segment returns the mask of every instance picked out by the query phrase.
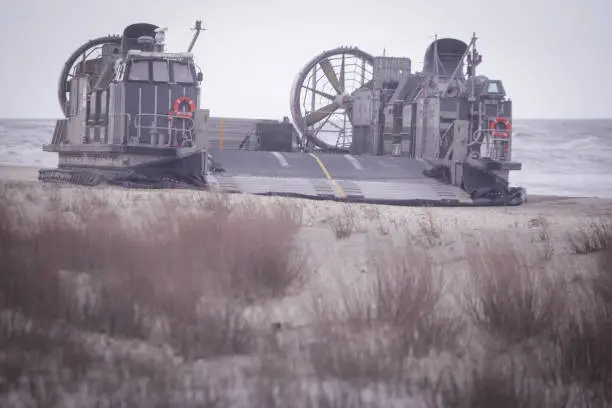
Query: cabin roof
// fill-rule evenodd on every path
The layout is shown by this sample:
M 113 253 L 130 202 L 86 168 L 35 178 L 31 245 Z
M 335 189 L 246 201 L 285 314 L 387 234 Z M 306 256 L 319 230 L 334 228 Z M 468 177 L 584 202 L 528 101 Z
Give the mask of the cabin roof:
M 173 53 L 162 52 L 148 51 L 144 51 L 132 49 L 127 52 L 127 58 L 136 56 L 141 57 L 158 58 L 175 59 L 193 59 L 194 54 L 189 52 Z

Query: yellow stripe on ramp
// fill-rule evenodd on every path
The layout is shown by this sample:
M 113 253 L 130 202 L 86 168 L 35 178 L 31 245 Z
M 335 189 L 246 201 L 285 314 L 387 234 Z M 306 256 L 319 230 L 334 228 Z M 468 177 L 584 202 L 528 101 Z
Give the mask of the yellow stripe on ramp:
M 333 179 L 322 162 L 315 154 L 311 153 L 308 154 L 312 157 L 313 157 L 320 167 L 328 180 L 334 185 L 341 198 L 345 198 L 345 194 L 343 190 L 339 184 Z
M 219 127 L 219 149 L 222 150 L 223 150 L 223 141 L 224 123 L 224 119 L 222 118 L 220 118 Z

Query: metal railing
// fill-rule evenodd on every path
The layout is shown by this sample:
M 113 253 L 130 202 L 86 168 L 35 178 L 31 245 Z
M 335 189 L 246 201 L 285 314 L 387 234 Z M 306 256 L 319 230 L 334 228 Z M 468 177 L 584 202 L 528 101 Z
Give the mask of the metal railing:
M 192 118 L 174 116 L 165 114 L 143 113 L 138 113 L 134 119 L 134 127 L 136 131 L 136 135 L 129 135 L 128 140 L 128 144 L 135 145 L 150 145 L 168 147 L 190 147 L 195 146 L 195 140 L 194 123 Z M 150 136 L 149 142 L 143 142 L 143 130 Z
M 501 130 L 479 129 L 472 134 L 467 143 L 467 148 L 479 144 L 486 147 L 483 155 L 482 152 L 480 157 L 503 161 L 509 160 L 512 147 L 512 142 L 515 134 L 513 130 Z M 507 136 L 503 137 L 495 136 L 494 133 L 502 133 L 506 133 Z

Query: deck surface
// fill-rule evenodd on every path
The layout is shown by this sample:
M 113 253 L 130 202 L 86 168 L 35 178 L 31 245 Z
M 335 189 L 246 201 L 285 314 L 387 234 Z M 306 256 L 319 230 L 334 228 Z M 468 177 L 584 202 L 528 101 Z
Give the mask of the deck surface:
M 210 183 L 221 190 L 253 194 L 276 195 L 291 195 L 323 199 L 342 199 L 353 201 L 408 204 L 413 203 L 445 203 L 468 204 L 472 201 L 467 193 L 457 187 L 443 183 L 422 174 L 427 165 L 419 160 L 394 157 L 356 156 L 341 154 L 314 154 L 227 150 L 210 152 L 213 158 L 225 171 L 206 177 Z

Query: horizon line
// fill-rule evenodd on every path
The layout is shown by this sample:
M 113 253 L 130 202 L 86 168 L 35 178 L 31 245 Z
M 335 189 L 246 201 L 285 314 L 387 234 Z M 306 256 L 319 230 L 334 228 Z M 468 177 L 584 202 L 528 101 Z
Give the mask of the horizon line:
M 511 120 L 612 120 L 612 117 L 597 117 L 593 118 L 577 117 L 516 117 Z M 60 116 L 58 117 L 0 117 L 0 120 L 53 120 L 66 119 Z M 247 118 L 231 116 L 215 116 L 211 115 L 211 117 L 217 117 L 227 119 L 232 118 L 260 120 L 270 120 L 265 118 L 259 117 L 249 117 Z

